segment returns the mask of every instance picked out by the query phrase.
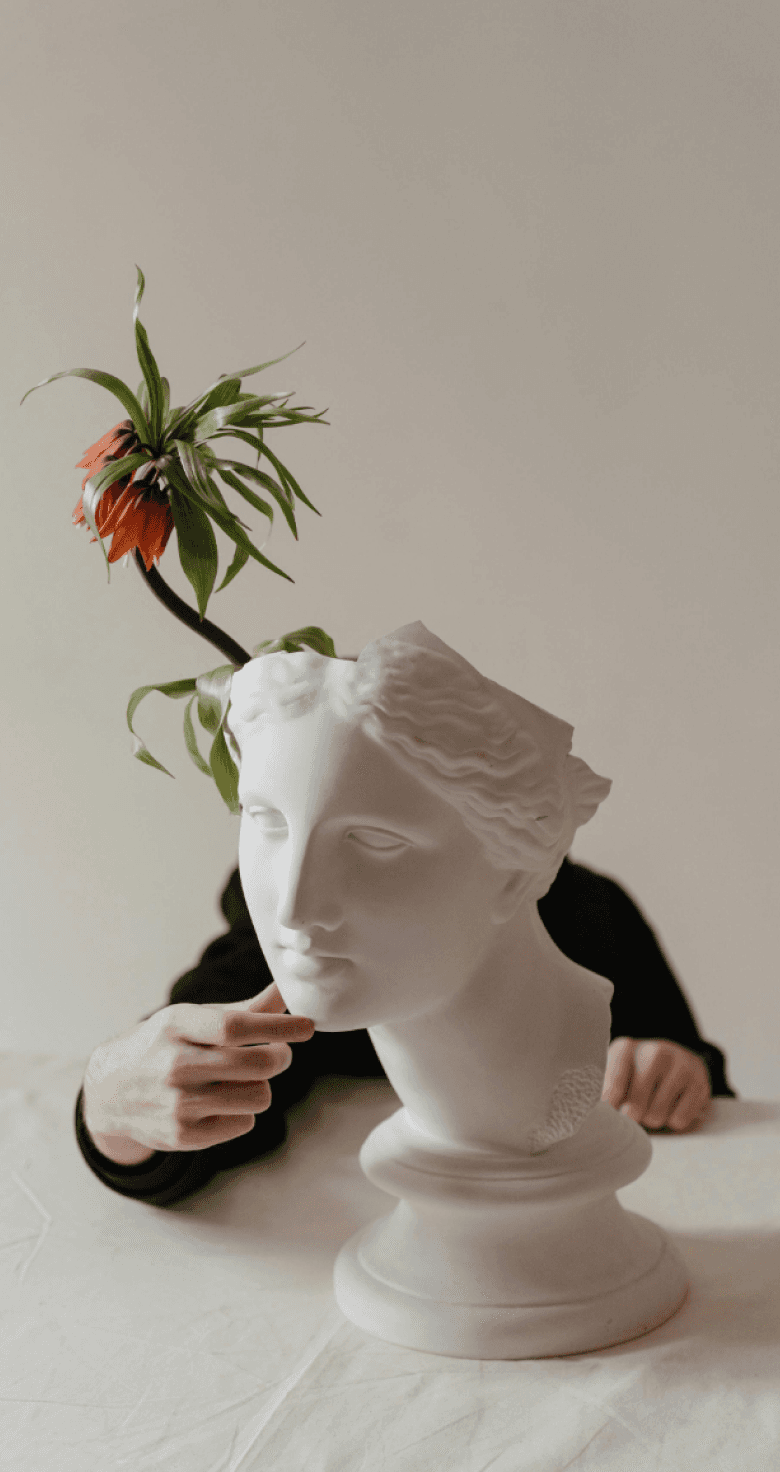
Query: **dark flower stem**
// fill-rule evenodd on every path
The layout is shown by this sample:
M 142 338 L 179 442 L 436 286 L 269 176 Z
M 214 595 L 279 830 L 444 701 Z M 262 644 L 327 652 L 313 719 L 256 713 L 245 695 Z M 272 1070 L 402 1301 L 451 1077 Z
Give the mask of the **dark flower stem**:
M 227 634 L 209 620 L 203 618 L 166 584 L 154 564 L 148 571 L 141 553 L 136 548 L 135 555 L 136 564 L 150 589 L 169 611 L 189 628 L 216 647 L 237 669 L 249 662 L 252 656 Z

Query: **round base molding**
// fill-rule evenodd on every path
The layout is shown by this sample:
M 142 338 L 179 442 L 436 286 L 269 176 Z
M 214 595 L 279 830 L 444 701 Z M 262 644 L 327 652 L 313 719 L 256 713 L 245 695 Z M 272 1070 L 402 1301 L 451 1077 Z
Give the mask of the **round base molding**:
M 652 1152 L 649 1140 L 638 1126 L 606 1105 L 598 1105 L 577 1136 L 532 1158 L 432 1146 L 400 1110 L 370 1135 L 360 1157 L 368 1178 L 400 1198 L 395 1210 L 354 1235 L 342 1248 L 335 1266 L 334 1285 L 337 1302 L 347 1318 L 367 1332 L 403 1346 L 460 1358 L 521 1359 L 584 1353 L 636 1338 L 659 1326 L 675 1313 L 687 1295 L 687 1277 L 680 1257 L 659 1226 L 621 1207 L 614 1192 L 644 1171 Z

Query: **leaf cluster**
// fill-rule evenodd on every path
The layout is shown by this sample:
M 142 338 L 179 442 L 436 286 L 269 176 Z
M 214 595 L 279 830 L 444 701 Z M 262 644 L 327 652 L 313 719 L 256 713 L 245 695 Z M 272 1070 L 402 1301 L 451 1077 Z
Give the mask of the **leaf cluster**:
M 195 593 L 200 617 L 204 617 L 217 578 L 218 556 L 214 527 L 218 528 L 234 543 L 235 553 L 217 591 L 226 588 L 250 559 L 291 582 L 289 575 L 267 558 L 253 542 L 246 523 L 229 507 L 219 481 L 272 524 L 275 508 L 281 512 L 293 536 L 297 539 L 296 500 L 319 514 L 285 464 L 264 443 L 268 430 L 306 423 L 325 424 L 324 411 L 315 412 L 308 406 L 290 407 L 291 393 L 257 395 L 241 390 L 243 380 L 291 357 L 291 353 L 221 376 L 187 405 L 171 408 L 169 381 L 162 377 L 138 313 L 146 283 L 139 267 L 133 314 L 136 350 L 143 378 L 135 395 L 121 379 L 96 369 L 72 369 L 53 375 L 24 394 L 68 375 L 90 379 L 117 397 L 132 423 L 136 443 L 128 456 L 108 463 L 87 481 L 82 499 L 85 520 L 100 543 L 108 567 L 107 553 L 95 521 L 96 506 L 107 487 L 130 475 L 141 493 L 156 492 L 167 497 L 173 518 L 181 566 Z M 254 465 L 222 453 L 224 439 L 238 439 L 254 451 Z
M 133 755 L 142 762 L 168 775 L 173 776 L 150 752 L 133 727 L 133 718 L 142 700 L 154 691 L 176 700 L 190 697 L 185 708 L 183 726 L 186 749 L 198 770 L 214 780 L 221 796 L 232 814 L 238 814 L 238 767 L 231 751 L 225 721 L 229 706 L 231 682 L 236 667 L 226 663 L 197 677 L 139 687 L 133 693 L 127 707 L 127 723 L 133 739 Z M 272 640 L 261 641 L 252 652 L 257 656 L 278 652 L 299 652 L 306 646 L 327 657 L 336 658 L 334 642 L 320 627 L 308 626 Z M 207 759 L 200 751 L 193 719 L 194 706 L 202 729 L 212 738 Z

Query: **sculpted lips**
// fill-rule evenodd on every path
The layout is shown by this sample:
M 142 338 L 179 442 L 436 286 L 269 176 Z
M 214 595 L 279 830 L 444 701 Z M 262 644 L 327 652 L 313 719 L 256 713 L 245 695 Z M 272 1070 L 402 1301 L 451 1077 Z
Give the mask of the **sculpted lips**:
M 318 979 L 343 968 L 348 963 L 347 958 L 311 951 L 302 954 L 297 948 L 283 947 L 280 953 L 286 970 L 292 975 L 302 979 Z

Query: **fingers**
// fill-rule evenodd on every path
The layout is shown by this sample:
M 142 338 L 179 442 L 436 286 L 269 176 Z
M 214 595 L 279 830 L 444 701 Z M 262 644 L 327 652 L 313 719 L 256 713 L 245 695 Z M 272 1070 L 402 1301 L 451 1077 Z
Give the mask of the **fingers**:
M 214 1082 L 256 1082 L 274 1077 L 289 1067 L 293 1056 L 291 1048 L 284 1042 L 232 1048 L 205 1047 L 185 1044 L 180 1048 L 174 1064 L 169 1069 L 167 1080 L 171 1086 L 180 1088 L 201 1087 Z
M 251 1113 L 224 1117 L 207 1117 L 179 1127 L 173 1143 L 158 1148 L 174 1149 L 180 1151 L 198 1151 L 230 1140 L 251 1132 L 255 1124 L 255 1114 Z
M 170 1009 L 170 1035 L 181 1041 L 216 1047 L 239 1047 L 276 1041 L 293 1042 L 308 1040 L 314 1033 L 314 1024 L 308 1018 L 270 1014 L 263 1011 L 247 1010 L 244 1003 L 237 1009 L 230 1005 L 215 1005 L 180 1004 Z
M 126 1141 L 153 1150 L 199 1149 L 239 1136 L 253 1127 L 255 1115 L 265 1112 L 271 1102 L 270 1080 L 288 1068 L 292 1060 L 291 1043 L 310 1039 L 315 1027 L 309 1019 L 287 1015 L 276 988 L 268 988 L 251 1002 L 261 1004 L 261 1010 L 251 1010 L 247 1004 L 172 1004 L 92 1054 L 83 1085 L 91 1135 Z
M 681 1060 L 675 1060 L 666 1070 L 662 1062 L 653 1062 L 648 1068 L 649 1089 L 641 1092 L 647 1092 L 646 1100 L 641 1096 L 635 1101 L 642 1122 L 649 1128 L 658 1129 L 665 1126 L 671 1113 L 689 1087 L 689 1081 L 685 1065 Z
M 617 1109 L 626 1101 L 633 1074 L 634 1040 L 626 1036 L 613 1040 L 609 1047 L 607 1066 L 601 1098 Z
M 699 1126 L 704 1120 L 709 1109 L 711 1098 L 709 1080 L 704 1089 L 691 1088 L 684 1093 L 670 1114 L 667 1121 L 668 1127 L 677 1132 L 690 1130 Z
M 657 1087 L 646 1112 L 644 1122 L 651 1128 L 663 1128 L 686 1129 L 691 1127 L 707 1106 L 710 1096 L 710 1085 L 709 1076 L 702 1059 L 682 1048 L 678 1048 L 676 1056 L 668 1072 Z
M 176 1111 L 177 1122 L 181 1125 L 188 1125 L 201 1119 L 249 1114 L 255 1115 L 268 1109 L 272 1097 L 270 1084 L 264 1080 L 244 1084 L 221 1082 L 205 1085 L 198 1089 L 189 1089 L 179 1099 Z
M 622 1111 L 638 1123 L 643 1123 L 647 1114 L 651 1099 L 668 1074 L 673 1063 L 671 1056 L 665 1049 L 665 1045 L 656 1041 L 633 1041 L 633 1066 L 631 1079 L 622 1106 Z
M 703 1118 L 711 1093 L 709 1075 L 702 1059 L 681 1045 L 667 1040 L 646 1040 L 618 1039 L 611 1045 L 604 1091 L 602 1097 L 640 1124 L 653 1129 L 668 1127 L 678 1131 L 688 1129 Z

